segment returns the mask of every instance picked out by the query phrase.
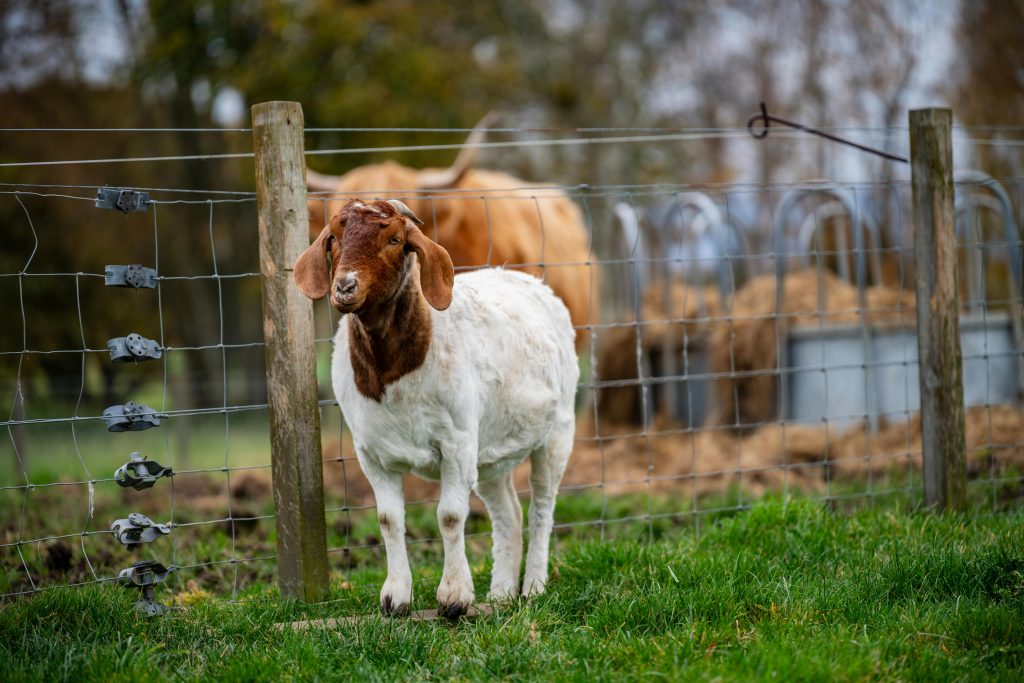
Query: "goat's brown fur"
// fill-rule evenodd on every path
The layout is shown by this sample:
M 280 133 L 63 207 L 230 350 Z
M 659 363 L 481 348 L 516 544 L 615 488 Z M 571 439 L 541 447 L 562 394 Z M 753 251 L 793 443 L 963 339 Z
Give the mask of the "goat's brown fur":
M 355 383 L 361 394 L 373 400 L 380 401 L 388 385 L 422 365 L 429 349 L 431 336 L 430 315 L 424 298 L 414 286 L 414 280 L 410 279 L 408 285 L 399 295 L 390 310 L 376 316 L 390 320 L 390 328 L 363 323 L 364 314 L 353 314 L 349 326 L 349 345 Z
M 443 310 L 450 304 L 454 277 L 453 265 L 445 250 L 424 236 L 414 222 L 417 218 L 385 201 L 364 203 L 354 199 L 344 205 L 295 264 L 295 279 L 301 290 L 312 298 L 321 298 L 330 291 L 332 306 L 349 316 L 349 348 L 357 389 L 367 398 L 380 401 L 388 385 L 422 365 L 429 349 L 431 333 L 430 306 Z M 351 293 L 343 294 L 340 287 L 351 277 L 357 288 Z M 327 251 L 331 253 L 331 270 L 328 274 Z M 414 261 L 409 255 L 410 251 L 418 255 Z

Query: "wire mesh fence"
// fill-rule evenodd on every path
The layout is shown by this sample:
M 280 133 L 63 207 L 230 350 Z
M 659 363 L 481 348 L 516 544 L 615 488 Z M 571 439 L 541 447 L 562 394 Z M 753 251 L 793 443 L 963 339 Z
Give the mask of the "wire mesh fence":
M 488 265 L 526 270 L 546 280 L 571 309 L 581 370 L 576 443 L 556 510 L 556 535 L 653 539 L 677 527 L 698 532 L 707 519 L 745 509 L 765 494 L 816 496 L 834 503 L 918 498 L 922 486 L 912 228 L 908 182 L 722 184 L 528 185 L 501 173 L 439 189 L 349 173 L 336 189 L 310 193 L 311 235 L 350 197 L 402 199 L 426 222 L 425 231 L 450 251 L 458 272 Z M 95 208 L 95 186 L 46 187 L 9 184 L 0 189 L 10 241 L 0 268 L 0 295 L 8 312 L 0 354 L 6 461 L 1 479 L 0 597 L 9 598 L 59 585 L 110 582 L 133 561 L 152 558 L 174 569 L 170 584 L 175 593 L 203 588 L 246 600 L 263 594 L 274 577 L 276 555 L 254 193 L 151 188 L 146 210 L 126 214 Z M 1022 180 L 965 173 L 957 181 L 957 206 L 969 486 L 973 501 L 996 509 L 1019 504 L 1024 474 L 1024 342 L 1020 333 Z M 328 549 L 334 579 L 346 582 L 355 568 L 383 565 L 374 502 L 329 385 L 330 350 L 338 315 L 324 301 L 315 305 Z M 405 481 L 410 549 L 424 557 L 441 553 L 433 510 L 438 486 L 410 477 Z M 114 474 L 135 452 L 174 471 L 141 491 L 121 486 Z M 151 408 L 160 426 L 111 434 L 104 410 L 133 401 Z M 168 532 L 128 550 L 110 524 L 139 512 Z M 134 333 L 153 341 L 161 357 L 115 364 L 108 342 Z M 154 269 L 153 288 L 109 288 L 108 266 L 135 264 Z M 475 501 L 467 535 L 472 558 L 483 559 L 489 525 Z M 526 495 L 529 478 L 519 471 L 516 486 Z
M 218 248 L 230 248 L 217 233 L 218 211 L 251 216 L 254 198 L 199 198 L 168 193 L 146 205 L 146 212 L 121 215 L 95 208 L 95 192 L 44 193 L 11 189 L 6 196 L 24 211 L 21 222 L 11 230 L 10 256 L 24 259 L 3 278 L 6 305 L 11 312 L 4 352 L 8 449 L 3 480 L 5 535 L 0 551 L 5 555 L 5 594 L 34 592 L 57 574 L 75 584 L 111 580 L 135 559 L 152 556 L 182 569 L 218 571 L 231 591 L 238 588 L 238 565 L 268 554 L 238 543 L 240 529 L 272 520 L 272 507 L 239 507 L 238 487 L 250 476 L 267 471 L 269 455 L 264 433 L 244 434 L 260 427 L 266 407 L 262 386 L 262 342 L 256 334 L 241 335 L 230 327 L 240 316 L 229 308 L 248 305 L 258 313 L 258 274 L 252 253 L 229 261 L 247 261 L 251 271 L 224 272 Z M 129 553 L 116 539 L 110 523 L 134 512 L 168 523 L 169 536 Z M 158 479 L 146 490 L 123 489 L 113 475 L 135 453 L 172 469 L 175 476 Z M 109 343 L 135 333 L 154 342 L 159 359 L 127 355 L 129 362 L 115 363 Z M 140 287 L 108 287 L 113 272 L 135 263 L 159 273 Z M 112 425 L 107 413 L 130 404 L 151 408 L 150 420 Z M 204 538 L 220 527 L 226 529 L 224 548 L 203 549 Z M 58 272 L 51 267 L 65 261 L 75 272 Z M 205 495 L 206 501 L 199 510 L 192 505 Z

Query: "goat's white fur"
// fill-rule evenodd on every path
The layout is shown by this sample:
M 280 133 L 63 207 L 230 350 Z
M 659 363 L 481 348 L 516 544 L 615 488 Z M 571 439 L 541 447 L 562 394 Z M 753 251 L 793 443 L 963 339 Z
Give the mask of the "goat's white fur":
M 574 346 L 574 333 L 566 307 L 547 286 L 531 275 L 492 268 L 456 276 L 451 306 L 443 312 L 431 309 L 432 335 L 424 365 L 389 385 L 379 403 L 362 396 L 355 386 L 349 350 L 348 316 L 342 317 L 335 339 L 332 372 L 333 389 L 352 434 L 359 462 L 374 491 L 389 571 L 381 593 L 382 602 L 402 611 L 412 603 L 412 580 L 405 546 L 403 472 L 442 481 L 437 513 L 446 558 L 437 597 L 439 605 L 467 607 L 475 597 L 465 550 L 464 529 L 472 489 L 482 498 L 491 516 L 494 564 L 489 599 L 518 596 L 522 543 L 522 512 L 512 479 L 512 469 L 527 457 L 531 459 L 532 500 L 529 512 L 530 537 L 523 586 L 524 595 L 543 592 L 547 579 L 548 550 L 557 490 L 572 448 L 574 433 L 574 401 L 579 372 Z

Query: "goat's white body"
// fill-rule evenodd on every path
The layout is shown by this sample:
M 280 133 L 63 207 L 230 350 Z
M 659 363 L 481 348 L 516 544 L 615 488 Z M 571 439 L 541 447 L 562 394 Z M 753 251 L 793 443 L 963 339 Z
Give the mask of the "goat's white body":
M 394 475 L 410 471 L 425 478 L 442 480 L 439 520 L 450 511 L 458 517 L 462 507 L 460 491 L 475 488 L 487 504 L 494 523 L 496 561 L 491 597 L 517 592 L 521 542 L 521 513 L 510 479 L 511 470 L 530 455 L 535 502 L 540 488 L 553 509 L 554 496 L 574 441 L 574 404 L 579 372 L 574 348 L 574 334 L 567 309 L 545 284 L 530 275 L 499 269 L 478 270 L 456 277 L 450 307 L 442 312 L 432 309 L 432 335 L 424 364 L 387 386 L 380 403 L 365 397 L 357 390 L 349 351 L 349 316 L 342 317 L 334 342 L 332 386 L 351 432 L 361 466 L 374 487 L 384 536 L 397 533 L 387 510 L 402 510 L 401 490 L 393 486 Z M 547 542 L 550 535 L 550 519 L 535 532 L 545 537 L 535 553 L 531 535 L 525 584 L 527 591 L 541 591 L 547 576 Z M 405 561 L 393 561 L 389 542 L 389 580 L 396 605 L 406 597 Z M 449 567 L 448 549 L 457 542 L 445 536 L 446 572 L 463 575 L 453 579 L 457 584 L 469 581 L 468 567 Z M 454 602 L 465 602 L 466 585 L 453 586 Z M 437 597 L 446 605 L 445 579 Z M 499 554 L 515 567 L 498 567 Z

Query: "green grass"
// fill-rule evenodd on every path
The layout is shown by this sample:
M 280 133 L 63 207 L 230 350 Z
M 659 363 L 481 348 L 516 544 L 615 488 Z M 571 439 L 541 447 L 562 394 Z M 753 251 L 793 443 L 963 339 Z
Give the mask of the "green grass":
M 412 680 L 652 680 L 1019 680 L 1024 666 L 1024 513 L 939 516 L 893 508 L 837 514 L 812 501 L 763 501 L 752 509 L 705 524 L 698 538 L 686 525 L 650 544 L 621 537 L 606 542 L 563 537 L 555 556 L 556 575 L 544 597 L 505 606 L 493 615 L 455 625 L 373 619 L 334 630 L 280 633 L 272 626 L 279 621 L 374 612 L 382 563 L 352 570 L 348 589 L 335 576 L 329 604 L 307 606 L 279 600 L 270 586 L 253 586 L 242 605 L 207 598 L 164 618 L 145 619 L 133 611 L 128 593 L 113 586 L 50 590 L 0 607 L 0 680 Z M 417 565 L 417 608 L 429 607 L 439 567 Z M 473 566 L 478 594 L 484 594 L 490 568 L 482 560 Z

